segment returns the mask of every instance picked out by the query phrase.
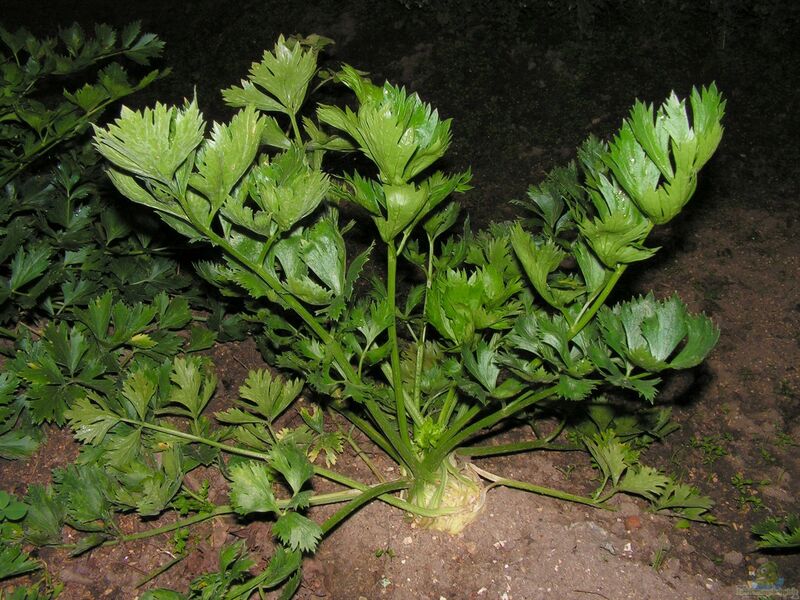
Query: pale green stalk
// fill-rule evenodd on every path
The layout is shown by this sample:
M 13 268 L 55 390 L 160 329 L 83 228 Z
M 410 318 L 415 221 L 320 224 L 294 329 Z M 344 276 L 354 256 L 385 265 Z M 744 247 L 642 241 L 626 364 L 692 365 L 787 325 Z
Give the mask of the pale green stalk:
M 422 323 L 417 340 L 417 349 L 415 374 L 413 396 L 413 403 L 418 411 L 421 405 L 421 376 L 423 367 L 425 346 L 427 329 L 427 322 L 425 318 L 429 293 L 432 286 L 433 268 L 434 241 L 430 235 L 428 235 L 429 248 L 426 275 L 426 283 L 422 309 Z
M 397 334 L 396 293 L 397 253 L 393 239 L 387 243 L 387 296 L 391 318 L 388 332 L 391 349 L 391 359 L 392 385 L 394 393 L 397 422 L 401 440 L 410 451 L 411 441 L 408 429 L 405 401 L 403 390 L 399 345 Z
M 439 441 L 436 447 L 423 461 L 423 468 L 430 469 L 444 460 L 448 454 L 458 447 L 461 443 L 479 431 L 488 428 L 535 403 L 553 395 L 557 386 L 552 386 L 538 391 L 532 390 L 523 394 L 515 400 L 463 429 L 455 429 L 451 435 Z

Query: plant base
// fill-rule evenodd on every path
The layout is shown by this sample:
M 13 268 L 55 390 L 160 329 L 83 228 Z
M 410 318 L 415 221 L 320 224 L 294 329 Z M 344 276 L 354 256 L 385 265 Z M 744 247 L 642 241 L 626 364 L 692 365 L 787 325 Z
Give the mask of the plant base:
M 466 465 L 458 466 L 452 456 L 448 465 L 442 469 L 442 477 L 430 482 L 420 482 L 409 491 L 408 501 L 416 505 L 429 509 L 441 509 L 447 513 L 434 517 L 424 517 L 412 515 L 414 522 L 421 527 L 446 532 L 454 535 L 463 531 L 471 522 L 475 520 L 485 504 L 486 489 L 476 473 Z

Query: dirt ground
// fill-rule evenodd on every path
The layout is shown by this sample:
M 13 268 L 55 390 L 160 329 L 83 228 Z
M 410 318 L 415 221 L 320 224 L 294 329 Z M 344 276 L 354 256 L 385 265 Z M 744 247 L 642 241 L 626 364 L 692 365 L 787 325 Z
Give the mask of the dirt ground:
M 504 488 L 490 491 L 483 516 L 456 538 L 415 528 L 397 510 L 375 502 L 348 520 L 324 541 L 306 567 L 298 598 L 460 600 L 722 599 L 757 594 L 747 588 L 764 562 L 773 562 L 784 581 L 782 592 L 800 594 L 800 556 L 756 553 L 749 527 L 768 516 L 797 511 L 800 486 L 800 284 L 798 107 L 800 10 L 791 2 L 728 3 L 631 0 L 496 2 L 430 0 L 405 6 L 396 0 L 321 2 L 268 1 L 167 3 L 148 0 L 127 4 L 58 1 L 15 4 L 2 18 L 9 29 L 23 24 L 37 32 L 52 33 L 55 24 L 106 22 L 120 25 L 136 18 L 167 42 L 164 64 L 173 66 L 173 76 L 154 85 L 136 102 L 178 101 L 195 90 L 207 117 L 225 117 L 219 90 L 237 82 L 280 33 L 318 33 L 336 40 L 328 56 L 411 88 L 453 120 L 454 141 L 445 170 L 472 168 L 474 189 L 463 197 L 474 224 L 515 217 L 509 198 L 520 197 L 552 167 L 574 158 L 576 146 L 591 132 L 604 138 L 616 129 L 635 98 L 659 103 L 672 90 L 685 97 L 693 86 L 715 82 L 728 100 L 725 137 L 688 210 L 653 240 L 663 248 L 644 268 L 630 270 L 616 298 L 653 289 L 659 298 L 677 292 L 694 311 L 706 311 L 723 331 L 718 346 L 702 368 L 667 382 L 658 402 L 672 405 L 681 429 L 646 454 L 646 461 L 682 478 L 713 498 L 719 524 L 675 528 L 675 520 L 651 514 L 638 498 L 618 499 L 615 512 L 594 510 Z M 54 576 L 67 583 L 62 598 L 134 598 L 150 585 L 184 588 L 192 576 L 216 566 L 216 549 L 238 537 L 246 539 L 255 554 L 270 555 L 269 526 L 221 519 L 197 529 L 198 552 L 142 589 L 134 582 L 170 559 L 168 538 L 103 549 L 72 561 L 53 549 L 41 554 Z M 539 454 L 482 460 L 479 465 L 497 474 L 587 494 L 594 483 L 586 456 Z M 0 464 L 3 487 L 21 493 L 29 482 L 47 481 L 50 469 L 77 452 L 68 434 L 54 430 L 43 450 L 26 464 Z M 218 371 L 232 388 L 261 360 L 252 342 L 215 349 Z M 579 20 L 579 8 L 601 6 L 593 21 Z M 340 466 L 358 474 L 363 465 L 345 455 Z M 132 530 L 143 526 L 131 517 L 123 525 Z

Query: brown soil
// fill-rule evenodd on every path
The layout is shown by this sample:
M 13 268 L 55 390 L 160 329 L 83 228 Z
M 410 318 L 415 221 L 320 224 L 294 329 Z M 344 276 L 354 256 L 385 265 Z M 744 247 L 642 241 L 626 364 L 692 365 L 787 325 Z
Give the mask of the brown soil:
M 725 139 L 704 174 L 694 202 L 679 220 L 657 235 L 661 251 L 644 269 L 632 269 L 618 298 L 653 289 L 659 298 L 677 292 L 693 310 L 706 311 L 723 331 L 719 344 L 703 368 L 668 382 L 659 402 L 672 403 L 681 429 L 647 454 L 647 461 L 691 482 L 716 501 L 715 516 L 726 525 L 676 529 L 674 520 L 648 513 L 646 504 L 634 498 L 617 499 L 616 512 L 598 511 L 504 488 L 491 490 L 482 517 L 456 538 L 413 527 L 397 510 L 375 502 L 330 534 L 307 565 L 298 598 L 391 599 L 692 599 L 733 598 L 752 580 L 752 570 L 768 559 L 776 563 L 786 591 L 800 589 L 800 555 L 758 554 L 748 529 L 764 517 L 796 511 L 800 480 L 800 305 L 798 221 L 798 85 L 800 78 L 798 11 L 791 2 L 748 3 L 611 1 L 582 32 L 578 27 L 577 2 L 476 2 L 436 1 L 408 9 L 396 1 L 302 3 L 246 0 L 237 6 L 221 2 L 161 3 L 52 2 L 19 4 L 4 17 L 7 28 L 22 24 L 43 33 L 70 21 L 124 23 L 137 18 L 168 42 L 165 60 L 175 73 L 149 90 L 150 97 L 175 102 L 195 90 L 210 117 L 226 115 L 217 90 L 237 82 L 279 33 L 320 33 L 337 41 L 329 56 L 409 87 L 454 120 L 454 141 L 446 169 L 473 168 L 475 189 L 463 198 L 474 224 L 515 216 L 508 203 L 555 165 L 574 157 L 574 148 L 590 133 L 608 137 L 636 98 L 659 102 L 672 90 L 685 97 L 693 86 L 715 81 L 728 99 Z M 167 537 L 100 550 L 74 560 L 53 549 L 41 553 L 53 576 L 67 584 L 61 598 L 136 598 L 135 582 L 170 559 Z M 232 519 L 205 524 L 192 535 L 200 550 L 149 585 L 184 588 L 191 577 L 216 566 L 216 550 L 239 536 L 256 555 L 270 556 L 269 524 L 241 524 Z M 585 456 L 540 454 L 481 460 L 481 467 L 506 476 L 582 493 L 591 492 L 594 477 Z M 40 453 L 25 464 L 0 463 L 2 488 L 22 492 L 28 483 L 48 481 L 49 470 L 77 452 L 68 434 L 54 430 Z M 252 343 L 215 349 L 222 401 L 261 360 Z M 344 455 L 339 467 L 366 478 L 370 475 L 354 457 Z M 740 491 L 731 482 L 735 475 L 754 481 Z M 125 529 L 158 525 L 125 518 Z M 712 461 L 711 445 L 724 453 Z

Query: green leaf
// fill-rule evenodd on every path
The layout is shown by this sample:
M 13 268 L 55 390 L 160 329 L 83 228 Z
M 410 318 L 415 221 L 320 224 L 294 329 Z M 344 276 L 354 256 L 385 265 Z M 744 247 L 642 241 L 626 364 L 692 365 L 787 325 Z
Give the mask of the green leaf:
M 177 404 L 186 408 L 191 419 L 197 420 L 208 403 L 216 390 L 217 379 L 210 369 L 210 364 L 208 360 L 198 356 L 191 356 L 187 358 L 174 358 L 170 379 L 173 383 L 168 400 L 170 404 Z M 176 413 L 174 409 L 166 408 L 167 412 Z M 182 414 L 179 410 L 177 414 Z
M 318 524 L 306 517 L 295 512 L 290 511 L 280 516 L 273 526 L 273 533 L 285 544 L 293 550 L 299 550 L 303 552 L 313 552 L 315 551 L 323 532 Z
M 174 446 L 160 453 L 160 465 L 154 469 L 150 469 L 146 476 L 141 483 L 139 489 L 135 489 L 128 500 L 133 500 L 133 505 L 141 516 L 155 516 L 161 514 L 168 505 L 180 488 L 183 481 L 183 471 L 180 447 Z M 124 493 L 130 493 L 127 488 Z M 117 490 L 118 494 L 123 490 Z
M 103 531 L 111 525 L 113 509 L 111 503 L 113 496 L 113 489 L 116 484 L 98 465 L 70 465 L 64 469 L 56 469 L 53 473 L 59 500 L 66 505 L 66 518 L 72 526 L 82 531 Z
M 122 395 L 133 405 L 140 420 L 145 420 L 151 401 L 154 397 L 157 389 L 158 381 L 157 373 L 151 370 L 144 368 L 140 368 L 129 375 L 125 380 L 122 387 Z
M 500 373 L 500 369 L 496 364 L 497 350 L 481 339 L 478 343 L 474 354 L 465 347 L 462 352 L 463 363 L 468 372 L 489 392 L 494 391 L 497 385 L 497 379 Z
M 321 409 L 316 405 L 312 405 L 310 412 L 306 407 L 301 407 L 299 411 L 302 419 L 312 429 L 318 434 L 322 434 L 324 430 L 324 415 Z
M 170 300 L 166 293 L 162 291 L 155 299 L 153 303 L 158 308 L 158 323 L 161 329 L 182 329 L 192 320 L 192 316 L 189 305 L 188 299 L 184 297 L 177 297 Z
M 170 186 L 179 167 L 188 159 L 203 140 L 204 123 L 194 100 L 181 109 L 156 103 L 155 108 L 142 111 L 132 111 L 126 107 L 122 108 L 121 116 L 105 129 L 95 127 L 95 146 L 100 153 L 119 169 Z
M 759 538 L 756 546 L 760 549 L 790 549 L 800 548 L 800 517 L 796 514 L 790 514 L 783 518 L 779 517 L 771 517 L 761 522 L 754 525 L 750 531 Z
M 88 392 L 85 396 L 80 398 L 65 412 L 65 416 L 74 432 L 76 438 L 81 442 L 92 445 L 99 445 L 111 429 L 120 422 L 120 418 L 110 410 L 100 396 L 92 392 Z
M 266 90 L 280 103 L 276 106 L 271 105 L 268 98 L 259 96 L 243 82 L 244 89 L 232 88 L 224 92 L 225 101 L 236 106 L 246 104 L 253 104 L 261 110 L 277 110 L 293 115 L 297 114 L 305 100 L 308 85 L 316 72 L 317 64 L 317 50 L 292 39 L 288 40 L 280 36 L 272 52 L 265 51 L 261 62 L 252 64 L 249 77 L 250 81 Z
M 317 112 L 320 121 L 343 130 L 355 140 L 362 152 L 379 167 L 382 181 L 392 186 L 403 185 L 424 170 L 444 154 L 449 146 L 451 139 L 449 120 L 441 121 L 436 110 L 421 101 L 416 94 L 407 94 L 405 90 L 386 83 L 382 88 L 377 88 L 362 78 L 351 68 L 344 66 L 341 77 L 342 81 L 357 93 L 360 104 L 356 115 L 348 109 L 344 111 L 334 107 L 321 105 Z
M 607 481 L 611 481 L 612 486 L 617 488 L 621 477 L 630 468 L 638 463 L 638 454 L 627 445 L 619 440 L 613 430 L 610 429 L 596 434 L 589 438 L 584 438 L 584 442 L 592 456 L 593 460 L 604 476 L 604 481 L 597 492 L 601 492 Z
M 212 129 L 211 138 L 202 145 L 196 155 L 197 172 L 190 177 L 190 185 L 203 194 L 210 204 L 210 210 L 204 218 L 205 225 L 209 227 L 212 218 L 224 203 L 233 188 L 240 180 L 255 158 L 260 143 L 263 124 L 251 106 L 237 113 L 228 125 L 215 123 Z
M 184 351 L 190 352 L 194 352 L 212 348 L 217 339 L 217 333 L 204 327 L 194 326 L 190 330 L 190 337 Z
M 12 495 L 3 490 L 0 490 L 0 521 L 18 521 L 24 517 L 29 507 L 24 503 L 19 501 Z
M 565 374 L 559 375 L 555 391 L 557 395 L 567 400 L 574 401 L 584 400 L 595 388 L 598 382 L 588 379 L 575 377 Z
M 685 319 L 687 330 L 686 344 L 670 362 L 671 368 L 678 369 L 691 368 L 700 364 L 715 346 L 719 338 L 720 332 L 710 319 L 703 315 L 687 315 Z
M 658 372 L 668 368 L 688 368 L 699 364 L 716 343 L 719 333 L 707 317 L 689 315 L 685 305 L 675 296 L 660 302 L 651 294 L 610 308 L 604 307 L 598 312 L 598 320 L 606 343 L 633 364 L 652 372 Z M 685 345 L 676 355 L 676 350 L 685 339 Z
M 62 539 L 61 532 L 64 516 L 64 508 L 61 503 L 56 500 L 55 495 L 51 487 L 44 487 L 34 484 L 29 487 L 25 502 L 29 508 L 23 524 L 25 539 L 38 546 L 49 545 L 61 543 Z
M 628 469 L 618 488 L 621 491 L 639 495 L 651 501 L 656 501 L 664 492 L 671 481 L 670 478 L 652 467 L 644 466 L 639 466 L 632 469 Z
M 41 276 L 50 265 L 50 257 L 53 251 L 45 245 L 41 244 L 33 247 L 27 250 L 24 246 L 19 248 L 11 262 L 11 275 L 8 284 L 12 291 L 17 291 L 34 280 Z
M 278 545 L 265 570 L 251 579 L 231 589 L 230 598 L 236 598 L 247 597 L 253 590 L 260 587 L 267 588 L 272 588 L 284 581 L 294 573 L 299 572 L 303 556 L 301 552 L 287 550 L 283 545 Z
M 272 512 L 279 514 L 280 510 L 272 490 L 272 485 L 267 468 L 264 464 L 252 461 L 239 463 L 230 469 L 231 484 L 230 489 L 230 501 L 232 506 L 238 514 L 245 515 L 257 512 L 265 513 Z
M 145 33 L 140 36 L 124 53 L 126 57 L 141 65 L 147 65 L 152 58 L 160 56 L 163 50 L 164 44 L 155 34 Z
M 281 230 L 289 231 L 301 220 L 312 213 L 319 205 L 328 192 L 330 183 L 327 175 L 309 165 L 303 151 L 294 146 L 274 157 L 271 162 L 264 161 L 254 168 L 249 177 L 249 194 L 260 208 L 272 215 Z
M 284 478 L 289 484 L 295 494 L 301 491 L 301 489 L 305 484 L 314 474 L 314 470 L 305 453 L 301 449 L 294 445 L 289 443 L 278 443 L 271 451 L 269 457 L 270 466 L 274 469 L 282 474 Z
M 253 408 L 242 402 L 249 409 L 253 409 L 270 422 L 274 421 L 299 395 L 304 384 L 301 379 L 285 380 L 279 376 L 274 377 L 268 370 L 260 369 L 254 371 L 250 371 L 244 385 L 240 387 L 239 392 L 242 399 L 254 405 Z
M 708 497 L 700 495 L 697 489 L 686 484 L 680 484 L 670 481 L 663 493 L 655 504 L 655 509 L 659 511 L 669 511 L 679 516 L 689 520 L 714 523 L 715 518 L 708 513 L 715 503 Z
M 2 548 L 0 548 L 0 581 L 7 578 L 13 577 L 36 570 L 40 569 L 42 565 L 38 561 L 30 559 L 29 555 L 20 548 L 14 545 L 4 543 Z M 9 600 L 14 600 L 15 597 Z

